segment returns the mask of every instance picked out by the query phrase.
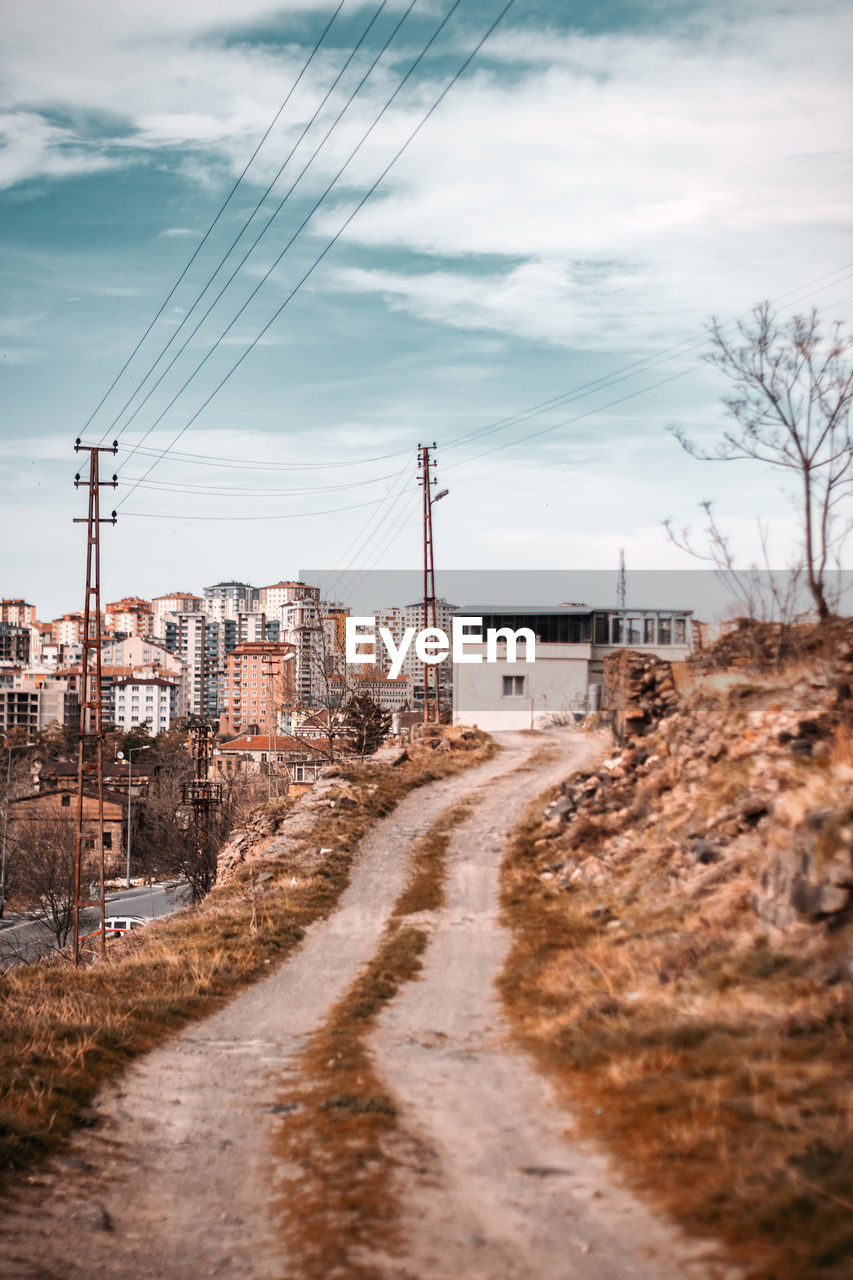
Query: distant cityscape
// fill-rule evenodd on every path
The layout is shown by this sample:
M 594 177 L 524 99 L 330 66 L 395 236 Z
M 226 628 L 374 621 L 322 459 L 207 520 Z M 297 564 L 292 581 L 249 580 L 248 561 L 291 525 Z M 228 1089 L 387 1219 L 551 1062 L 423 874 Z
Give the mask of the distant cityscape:
M 348 665 L 345 660 L 345 621 L 351 610 L 345 602 L 321 599 L 320 588 L 295 579 L 262 586 L 231 580 L 204 587 L 202 594 L 179 590 L 148 600 L 131 596 L 105 604 L 100 618 L 103 722 L 126 733 L 144 728 L 154 737 L 183 717 L 199 717 L 215 725 L 223 742 L 244 735 L 294 734 L 320 712 L 333 710 L 357 692 L 390 711 L 418 710 L 424 699 L 424 667 L 411 646 L 398 676 L 390 676 L 388 651 L 377 646 L 375 665 Z M 478 605 L 463 610 L 487 615 L 491 626 L 530 626 L 544 647 L 542 663 L 508 662 L 498 670 L 440 664 L 438 688 L 445 708 L 453 705 L 454 719 L 493 728 L 512 727 L 562 708 L 581 714 L 593 703 L 606 651 L 629 645 L 677 657 L 686 654 L 697 637 L 689 610 L 599 610 L 575 603 L 545 607 Z M 36 605 L 19 598 L 0 600 L 0 732 L 39 733 L 52 724 L 71 725 L 79 722 L 84 617 L 81 610 L 45 622 L 38 619 Z M 386 627 L 398 643 L 407 628 L 421 629 L 425 624 L 423 600 L 391 605 L 374 612 L 377 627 Z M 449 632 L 457 605 L 437 598 L 434 616 L 436 627 Z

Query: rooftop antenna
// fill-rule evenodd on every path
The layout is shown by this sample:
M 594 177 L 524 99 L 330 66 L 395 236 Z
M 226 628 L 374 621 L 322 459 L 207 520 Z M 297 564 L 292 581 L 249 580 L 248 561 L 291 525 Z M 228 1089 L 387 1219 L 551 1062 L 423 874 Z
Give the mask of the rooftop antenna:
M 620 548 L 619 555 L 617 586 L 617 607 L 620 612 L 624 612 L 626 608 L 626 579 L 625 556 L 624 548 Z

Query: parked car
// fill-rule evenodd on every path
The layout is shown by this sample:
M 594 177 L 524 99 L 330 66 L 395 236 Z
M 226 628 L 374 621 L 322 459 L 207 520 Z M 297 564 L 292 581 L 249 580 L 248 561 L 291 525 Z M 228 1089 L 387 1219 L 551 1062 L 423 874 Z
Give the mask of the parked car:
M 106 938 L 120 937 L 138 928 L 146 926 L 150 923 L 150 917 L 128 916 L 107 916 L 104 922 Z M 94 938 L 101 934 L 100 924 L 97 929 L 86 935 L 85 938 Z

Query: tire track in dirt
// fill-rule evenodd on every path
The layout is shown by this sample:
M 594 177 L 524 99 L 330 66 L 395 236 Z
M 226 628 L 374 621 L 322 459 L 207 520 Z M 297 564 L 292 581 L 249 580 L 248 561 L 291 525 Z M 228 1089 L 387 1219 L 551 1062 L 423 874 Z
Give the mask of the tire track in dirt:
M 278 968 L 215 1014 L 136 1062 L 101 1090 L 93 1107 L 94 1127 L 76 1134 L 68 1154 L 34 1173 L 0 1217 L 0 1270 L 6 1280 L 72 1280 L 95 1273 L 150 1280 L 196 1280 L 207 1275 L 272 1280 L 282 1275 L 282 1242 L 276 1212 L 273 1140 L 279 1120 L 277 1097 L 305 1041 L 373 953 L 406 877 L 408 848 L 448 806 L 517 768 L 540 743 L 511 735 L 508 749 L 489 762 L 411 793 L 364 838 L 351 880 L 332 916 L 311 926 L 298 951 Z
M 407 1207 L 396 1233 L 406 1244 L 392 1256 L 365 1258 L 385 1280 L 660 1280 L 696 1280 L 733 1275 L 712 1243 L 689 1241 L 624 1190 L 605 1156 L 572 1138 L 570 1118 L 556 1106 L 547 1086 L 523 1055 L 509 1046 L 495 982 L 509 950 L 509 937 L 499 920 L 499 874 L 505 844 L 532 798 L 576 769 L 589 766 L 601 750 L 601 741 L 579 735 L 560 737 L 559 760 L 479 789 L 482 801 L 451 836 L 445 909 L 416 921 L 433 933 L 418 981 L 408 985 L 382 1015 L 371 1043 L 376 1073 L 398 1106 L 397 1130 L 384 1141 L 386 1156 L 400 1166 L 392 1185 L 395 1201 Z

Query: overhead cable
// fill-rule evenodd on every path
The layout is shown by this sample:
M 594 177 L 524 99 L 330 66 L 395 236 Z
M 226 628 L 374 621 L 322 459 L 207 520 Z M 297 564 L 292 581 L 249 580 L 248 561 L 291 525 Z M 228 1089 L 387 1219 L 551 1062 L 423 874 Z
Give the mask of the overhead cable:
M 332 249 L 346 229 L 375 192 L 384 179 L 460 78 L 513 4 L 515 0 L 507 0 L 500 12 L 428 109 L 386 166 L 312 263 L 260 331 L 175 437 L 173 441 L 152 464 L 143 478 L 147 477 L 196 420 L 278 318 L 292 299 Z M 439 24 L 431 37 L 370 128 L 369 133 L 389 108 L 460 2 L 456 0 L 454 4 Z
M 382 1 L 322 99 L 271 181 L 188 310 L 163 346 L 149 369 L 115 416 L 112 423 L 105 433 L 104 439 L 112 434 L 122 416 L 139 394 L 159 363 L 188 323 L 226 262 L 270 194 L 298 148 L 361 47 L 388 2 Z M 297 186 L 364 82 L 365 76 L 294 182 L 290 186 L 185 342 L 172 360 L 156 380 L 133 412 L 117 432 L 117 439 L 121 436 L 160 385 L 222 297 L 281 212 Z M 411 0 L 409 7 L 392 32 L 370 69 L 373 69 L 417 0 Z
M 228 206 L 251 166 L 278 121 L 308 69 L 335 20 L 343 7 L 345 0 L 340 1 L 305 62 L 282 103 L 240 174 L 234 183 L 209 226 L 163 302 L 105 393 L 83 426 L 83 432 L 87 429 L 131 363 L 182 282 Z

